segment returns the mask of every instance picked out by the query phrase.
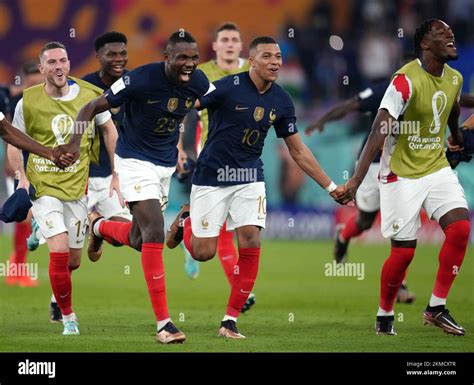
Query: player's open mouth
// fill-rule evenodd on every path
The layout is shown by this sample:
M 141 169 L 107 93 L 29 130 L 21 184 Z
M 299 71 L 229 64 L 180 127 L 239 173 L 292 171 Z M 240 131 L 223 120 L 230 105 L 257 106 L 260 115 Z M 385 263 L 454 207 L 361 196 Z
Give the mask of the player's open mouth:
M 447 43 L 446 46 L 455 50 L 456 50 L 456 48 L 454 44 L 454 42 L 449 42 L 451 43 Z
M 188 82 L 193 71 L 191 70 L 184 70 L 180 72 L 180 80 L 183 82 Z
M 270 68 L 267 70 L 271 73 L 269 74 L 276 75 L 277 75 L 279 71 L 279 68 Z
M 113 65 L 112 68 L 115 72 L 122 72 L 124 67 L 123 65 Z

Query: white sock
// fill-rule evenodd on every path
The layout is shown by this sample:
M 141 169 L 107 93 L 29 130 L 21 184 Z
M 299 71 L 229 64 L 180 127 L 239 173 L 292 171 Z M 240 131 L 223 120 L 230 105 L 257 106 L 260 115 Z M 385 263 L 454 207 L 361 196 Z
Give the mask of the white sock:
M 394 316 L 394 310 L 388 312 L 383 309 L 379 307 L 377 314 L 377 316 Z
M 99 229 L 100 223 L 104 220 L 106 219 L 102 218 L 98 220 L 97 220 L 94 225 L 93 228 L 93 233 L 97 236 L 102 238 L 102 236 L 99 231 Z
M 226 314 L 223 319 L 223 321 L 231 320 L 235 322 L 237 322 L 237 318 L 235 317 L 230 316 Z
M 63 322 L 65 322 L 76 321 L 77 319 L 75 313 L 72 313 L 68 315 L 63 315 Z
M 54 295 L 54 292 L 51 297 L 51 302 L 53 303 L 57 303 L 56 299 Z
M 168 318 L 157 322 L 157 330 L 160 331 L 167 323 L 171 321 L 171 320 L 172 319 Z
M 429 306 L 432 307 L 444 305 L 446 305 L 446 300 L 445 298 L 441 298 L 437 297 L 436 296 L 432 294 L 432 295 L 429 302 Z

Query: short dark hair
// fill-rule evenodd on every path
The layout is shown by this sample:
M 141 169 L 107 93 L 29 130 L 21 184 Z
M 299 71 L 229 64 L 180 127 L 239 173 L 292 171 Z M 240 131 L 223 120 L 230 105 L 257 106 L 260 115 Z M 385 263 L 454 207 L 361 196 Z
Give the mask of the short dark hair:
M 30 75 L 40 73 L 40 71 L 38 65 L 38 61 L 35 59 L 31 59 L 27 61 L 22 65 L 21 72 L 24 75 Z
M 57 42 L 48 42 L 41 48 L 39 56 L 40 60 L 44 52 L 45 52 L 52 49 L 60 48 L 66 50 L 66 46 L 61 43 Z
M 433 22 L 437 21 L 439 19 L 435 19 L 434 18 L 426 20 L 416 29 L 414 36 L 414 48 L 415 54 L 418 58 L 421 54 L 421 43 L 426 34 L 430 32 L 432 27 Z
M 256 38 L 250 43 L 249 50 L 250 51 L 258 46 L 258 45 L 263 44 L 277 44 L 277 43 L 272 37 L 268 36 L 261 36 Z
M 218 40 L 217 39 L 219 32 L 226 30 L 228 30 L 235 31 L 240 33 L 240 30 L 236 23 L 230 22 L 226 22 L 218 27 L 215 32 L 214 36 L 214 40 Z
M 181 43 L 197 43 L 197 42 L 191 33 L 188 32 L 183 29 L 181 29 L 171 34 L 171 35 L 168 40 L 166 46 L 166 52 L 170 48 L 174 47 L 176 44 Z
M 127 44 L 127 37 L 122 33 L 114 31 L 110 31 L 103 34 L 97 37 L 94 43 L 96 53 L 97 52 L 108 43 L 122 43 Z

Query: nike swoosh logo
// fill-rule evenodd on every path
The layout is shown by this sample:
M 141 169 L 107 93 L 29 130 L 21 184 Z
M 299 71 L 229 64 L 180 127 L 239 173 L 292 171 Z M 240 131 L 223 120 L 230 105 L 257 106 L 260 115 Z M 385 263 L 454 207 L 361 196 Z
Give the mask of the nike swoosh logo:
M 241 292 L 245 294 L 249 294 L 252 292 L 250 291 L 245 291 L 242 289 L 240 289 Z
M 148 99 L 147 102 L 149 104 L 154 104 L 159 102 L 162 100 L 152 100 Z
M 235 107 L 236 112 L 237 111 L 246 110 L 250 108 L 248 107 L 242 107 L 238 105 Z
M 165 274 L 160 274 L 162 275 L 156 276 L 151 277 L 155 280 L 159 279 L 165 276 L 163 275 Z
M 60 298 L 64 299 L 65 298 L 71 293 L 69 292 L 64 295 L 60 295 Z

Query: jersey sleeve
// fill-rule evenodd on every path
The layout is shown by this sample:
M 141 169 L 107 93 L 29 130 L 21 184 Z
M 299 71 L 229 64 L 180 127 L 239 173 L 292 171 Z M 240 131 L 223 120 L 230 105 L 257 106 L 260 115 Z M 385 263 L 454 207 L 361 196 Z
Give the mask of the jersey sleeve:
M 95 118 L 95 124 L 99 126 L 103 125 L 104 124 L 110 119 L 111 119 L 111 114 L 109 111 L 105 111 L 101 113 L 96 115 Z
M 387 82 L 382 84 L 378 84 L 367 88 L 358 94 L 357 98 L 359 102 L 359 106 L 358 111 L 362 113 L 376 111 L 379 107 L 382 99 L 387 88 Z
M 409 78 L 404 74 L 396 74 L 393 78 L 386 90 L 380 105 L 379 109 L 386 109 L 393 118 L 398 119 L 400 115 L 402 115 L 407 107 L 411 98 L 413 95 L 413 91 L 412 84 Z
M 274 124 L 275 131 L 278 138 L 285 138 L 290 136 L 298 132 L 296 124 L 296 119 L 294 103 L 286 93 L 284 98 L 281 98 L 285 101 L 282 110 L 283 112 L 281 117 L 277 117 L 277 119 Z
M 136 92 L 140 87 L 141 83 L 147 84 L 147 79 L 142 79 L 146 75 L 140 69 L 136 69 L 129 72 L 116 81 L 105 93 L 105 96 L 110 106 L 114 108 L 120 106 L 127 100 L 133 97 Z
M 21 98 L 18 102 L 15 108 L 14 116 L 13 118 L 12 125 L 18 129 L 23 132 L 26 132 L 26 129 L 24 120 L 23 107 L 23 98 Z
M 227 79 L 222 79 L 209 84 L 209 88 L 205 94 L 199 99 L 200 103 L 200 107 L 199 110 L 205 109 L 211 107 L 216 107 L 221 104 L 224 100 L 226 91 L 229 89 L 229 85 Z
M 207 77 L 203 71 L 199 69 L 198 74 L 198 91 L 199 97 L 201 97 L 207 93 L 209 91 L 210 83 Z

